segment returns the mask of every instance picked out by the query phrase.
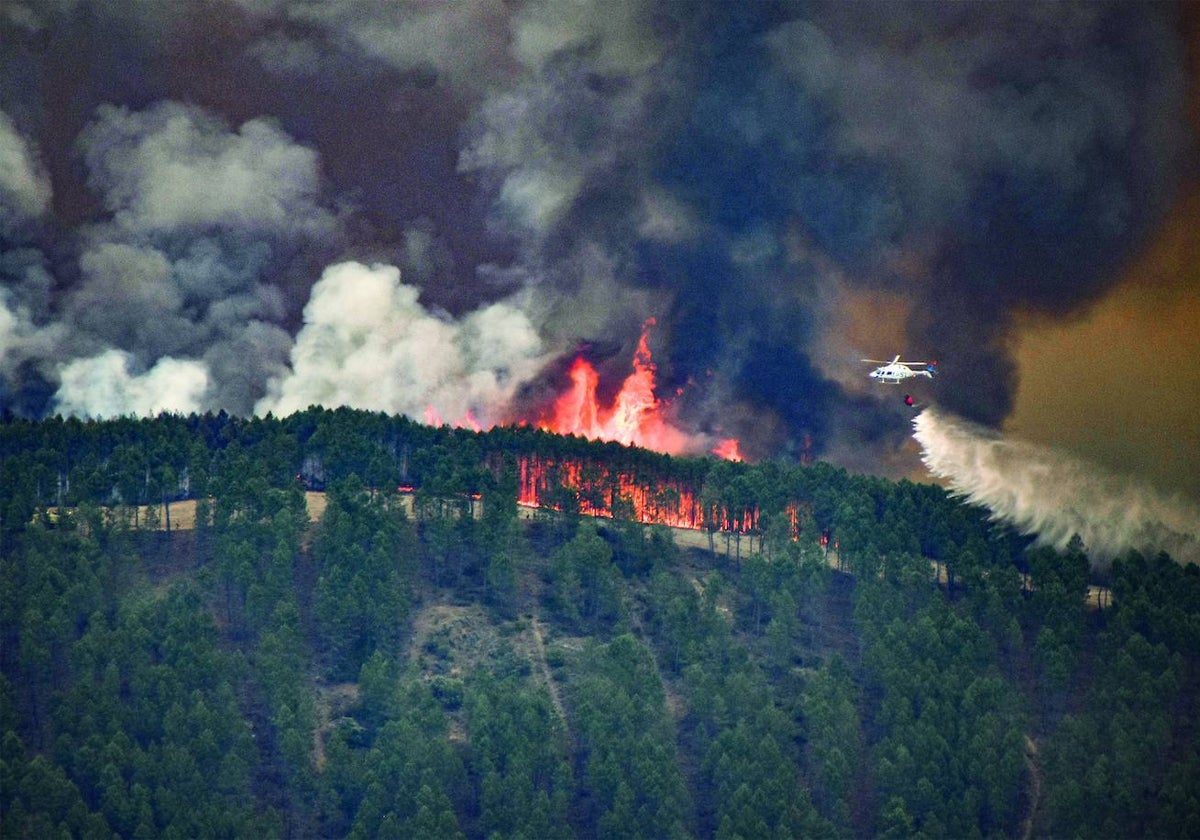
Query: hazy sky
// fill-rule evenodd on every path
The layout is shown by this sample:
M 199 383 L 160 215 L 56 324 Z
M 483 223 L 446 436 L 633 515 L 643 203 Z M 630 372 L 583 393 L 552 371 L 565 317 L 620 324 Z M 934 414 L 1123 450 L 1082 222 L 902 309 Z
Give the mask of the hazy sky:
M 902 392 L 867 383 L 859 357 L 936 357 L 943 374 L 914 393 L 949 412 L 1200 495 L 1197 351 L 1197 18 L 1194 6 L 1165 3 L 831 3 L 574 0 L 392 3 L 355 0 L 10 0 L 0 6 L 0 407 L 20 416 L 207 410 L 283 412 L 313 402 L 501 422 L 527 417 L 562 387 L 570 357 L 583 350 L 612 389 L 624 374 L 644 321 L 657 319 L 651 342 L 675 423 L 691 431 L 741 438 L 750 455 L 813 453 L 857 469 L 908 475 L 916 464 Z
M 1131 472 L 1154 481 L 1164 489 L 1200 496 L 1200 193 L 1195 190 L 1179 206 L 1123 276 L 1123 282 L 1099 302 L 1072 319 L 1031 320 L 1016 331 L 1015 352 L 1020 377 L 1014 411 L 1004 426 L 1013 434 L 1048 444 L 1062 445 L 1120 472 Z

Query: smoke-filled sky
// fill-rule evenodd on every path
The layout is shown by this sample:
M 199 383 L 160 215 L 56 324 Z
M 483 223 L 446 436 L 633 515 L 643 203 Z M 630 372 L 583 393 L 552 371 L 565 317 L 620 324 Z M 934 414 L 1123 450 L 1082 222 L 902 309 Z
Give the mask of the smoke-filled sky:
M 739 437 L 749 455 L 813 453 L 855 468 L 907 475 L 917 463 L 901 392 L 868 382 L 860 356 L 938 358 L 942 374 L 915 393 L 968 420 L 1072 448 L 1199 495 L 1196 355 L 1172 350 L 1195 336 L 1197 285 L 1196 257 L 1196 12 L 1167 3 L 820 3 L 633 0 L 489 0 L 404 3 L 356 0 L 9 0 L 0 6 L 0 407 L 22 416 L 206 410 L 285 413 L 317 402 L 492 423 L 531 418 L 563 387 L 571 357 L 584 351 L 611 392 L 627 372 L 643 323 L 654 317 L 651 345 L 675 424 L 692 432 Z M 1171 351 L 1148 361 L 1146 346 Z

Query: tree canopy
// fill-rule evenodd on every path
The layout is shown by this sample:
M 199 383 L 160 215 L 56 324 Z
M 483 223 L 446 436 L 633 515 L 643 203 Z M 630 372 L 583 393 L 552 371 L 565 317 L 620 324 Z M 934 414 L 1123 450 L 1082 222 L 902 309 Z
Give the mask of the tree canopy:
M 1062 551 L 1037 546 L 933 486 L 861 476 L 818 462 L 748 464 L 668 456 L 518 427 L 471 432 L 367 412 L 313 408 L 286 418 L 210 416 L 0 422 L 0 837 L 458 837 L 462 838 L 1200 836 L 1200 571 L 1164 556 L 1129 555 L 1096 570 L 1079 540 Z M 1098 606 L 1088 591 L 1099 584 L 1112 595 Z

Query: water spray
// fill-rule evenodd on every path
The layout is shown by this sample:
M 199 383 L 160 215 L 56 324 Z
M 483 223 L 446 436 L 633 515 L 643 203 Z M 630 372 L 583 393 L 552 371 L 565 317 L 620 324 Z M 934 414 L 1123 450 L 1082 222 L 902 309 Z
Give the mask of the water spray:
M 922 460 L 932 474 L 947 481 L 953 493 L 989 509 L 996 519 L 1007 522 L 1023 534 L 1036 535 L 1038 542 L 1063 551 L 1073 535 L 1079 534 L 1094 565 L 1103 565 L 1132 549 L 1149 555 L 1163 550 L 1180 562 L 1200 562 L 1200 511 L 1183 497 L 1166 495 L 1129 477 L 1120 477 L 1062 450 L 1008 437 L 930 407 L 913 419 L 914 436 L 922 448 Z

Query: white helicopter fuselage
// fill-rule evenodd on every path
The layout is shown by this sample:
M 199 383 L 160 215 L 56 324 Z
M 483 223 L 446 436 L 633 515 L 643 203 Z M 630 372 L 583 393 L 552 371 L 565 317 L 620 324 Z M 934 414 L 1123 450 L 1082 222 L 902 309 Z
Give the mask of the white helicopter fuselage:
M 884 363 L 870 372 L 869 377 L 885 384 L 897 384 L 906 379 L 914 377 L 924 377 L 932 379 L 933 375 L 930 365 L 924 362 L 901 362 L 898 355 L 890 362 Z

